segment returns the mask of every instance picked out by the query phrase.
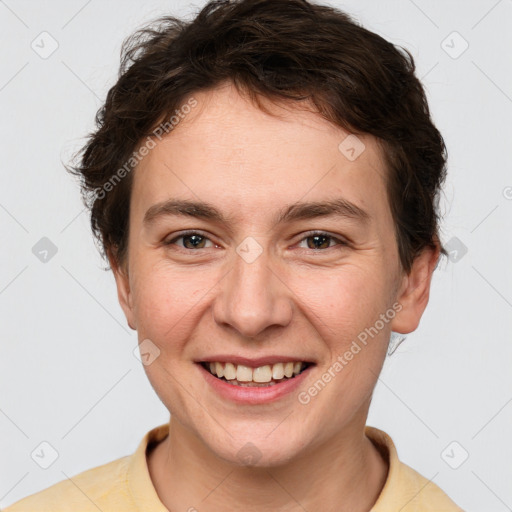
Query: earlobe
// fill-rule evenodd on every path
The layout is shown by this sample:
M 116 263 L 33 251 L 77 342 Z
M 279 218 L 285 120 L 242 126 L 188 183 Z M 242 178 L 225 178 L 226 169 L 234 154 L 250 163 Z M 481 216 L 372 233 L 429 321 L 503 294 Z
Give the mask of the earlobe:
M 133 300 L 130 285 L 128 269 L 121 265 L 119 265 L 115 257 L 109 251 L 108 257 L 112 271 L 113 272 L 116 284 L 118 299 L 121 307 L 125 315 L 128 324 L 131 329 L 136 330 L 136 325 L 133 312 Z
M 438 262 L 440 251 L 440 247 L 436 245 L 436 248 L 429 247 L 425 247 L 422 251 L 414 260 L 410 273 L 404 277 L 397 299 L 402 308 L 392 321 L 391 326 L 392 331 L 403 334 L 407 334 L 417 329 L 424 311 L 428 303 L 432 276 Z

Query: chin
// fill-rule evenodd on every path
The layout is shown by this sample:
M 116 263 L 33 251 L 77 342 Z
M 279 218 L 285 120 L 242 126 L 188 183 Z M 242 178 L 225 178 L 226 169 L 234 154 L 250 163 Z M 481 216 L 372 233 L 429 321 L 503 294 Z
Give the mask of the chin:
M 220 458 L 231 464 L 241 467 L 264 468 L 275 467 L 284 465 L 296 458 L 303 449 L 306 442 L 305 440 L 299 440 L 290 436 L 290 433 L 283 430 L 283 435 L 266 434 L 267 431 L 272 433 L 272 429 L 258 429 L 253 434 L 250 430 L 244 435 L 239 435 L 235 438 L 228 437 L 230 435 L 223 436 L 224 442 L 214 444 L 209 442 L 205 442 L 215 454 Z M 264 430 L 265 434 L 260 434 Z

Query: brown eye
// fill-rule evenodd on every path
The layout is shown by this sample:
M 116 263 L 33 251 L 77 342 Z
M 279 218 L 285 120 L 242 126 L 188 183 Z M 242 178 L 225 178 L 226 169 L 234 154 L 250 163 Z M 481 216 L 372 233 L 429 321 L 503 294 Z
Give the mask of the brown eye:
M 322 249 L 327 248 L 329 247 L 330 237 L 322 235 L 313 235 L 315 236 L 311 236 L 307 237 L 308 243 L 308 248 L 313 249 Z M 311 243 L 308 242 L 311 241 Z
M 187 235 L 182 237 L 184 242 L 184 246 L 187 248 L 191 249 L 198 248 L 203 248 L 206 238 L 199 235 Z
M 302 239 L 301 242 L 306 240 L 307 248 L 314 250 L 323 250 L 328 249 L 332 247 L 331 242 L 333 241 L 338 242 L 333 245 L 339 245 L 343 246 L 347 245 L 347 243 L 326 233 L 320 232 L 310 233 L 310 234 Z
M 210 240 L 206 237 L 196 232 L 192 232 L 190 233 L 185 233 L 173 239 L 166 242 L 165 241 L 165 245 L 172 245 L 176 244 L 180 247 L 187 249 L 201 249 L 206 248 L 205 243 Z M 181 244 L 177 244 L 175 243 L 180 240 L 184 241 Z

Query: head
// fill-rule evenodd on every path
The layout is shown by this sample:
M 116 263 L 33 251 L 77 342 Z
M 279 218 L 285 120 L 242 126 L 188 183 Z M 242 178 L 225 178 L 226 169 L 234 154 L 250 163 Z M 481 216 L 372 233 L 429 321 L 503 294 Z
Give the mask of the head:
M 159 354 L 145 369 L 152 386 L 174 417 L 213 453 L 235 463 L 239 448 L 249 441 L 259 448 L 261 465 L 274 465 L 305 453 L 339 433 L 364 427 L 371 396 L 383 363 L 391 331 L 406 333 L 416 330 L 428 301 L 431 277 L 443 250 L 438 235 L 438 197 L 445 174 L 446 150 L 441 135 L 432 122 L 423 88 L 415 76 L 413 56 L 364 28 L 339 10 L 298 0 L 212 1 L 189 23 L 167 16 L 124 42 L 120 75 L 97 116 L 97 128 L 83 148 L 79 165 L 69 169 L 80 176 L 94 235 L 115 276 L 119 300 L 130 326 L 138 331 L 139 342 L 148 339 Z M 313 364 L 302 389 L 270 404 L 238 405 L 217 396 L 202 377 L 198 363 L 220 353 L 255 358 L 280 354 Z

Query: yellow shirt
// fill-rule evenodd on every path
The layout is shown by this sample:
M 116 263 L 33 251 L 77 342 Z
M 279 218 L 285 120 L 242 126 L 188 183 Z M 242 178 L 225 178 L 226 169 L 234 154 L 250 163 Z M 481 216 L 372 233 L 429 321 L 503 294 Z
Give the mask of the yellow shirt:
M 99 512 L 169 512 L 159 499 L 150 477 L 146 456 L 146 447 L 162 440 L 168 435 L 169 422 L 151 430 L 145 435 L 134 453 L 70 477 L 72 481 L 64 480 L 22 499 L 5 509 L 4 512 Z M 399 460 L 395 446 L 390 436 L 376 427 L 365 426 L 366 434 L 389 461 L 388 477 L 377 501 L 369 512 L 464 512 L 436 485 Z

